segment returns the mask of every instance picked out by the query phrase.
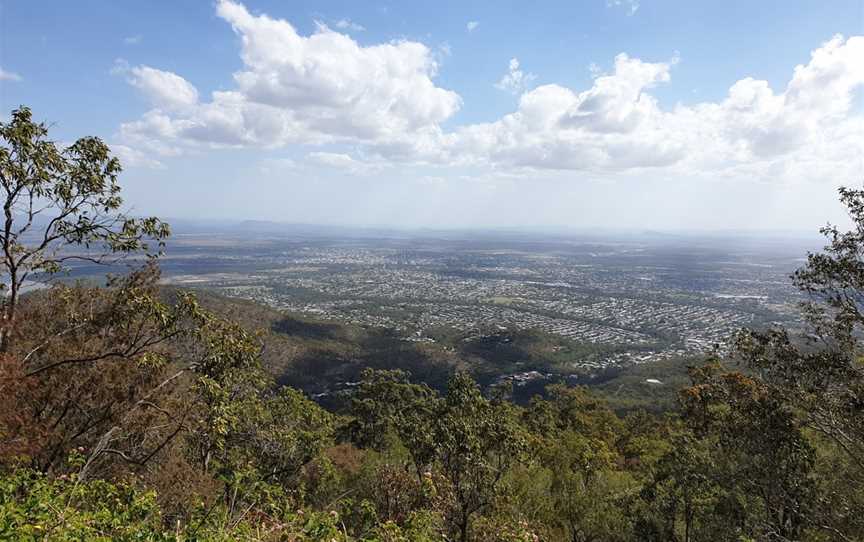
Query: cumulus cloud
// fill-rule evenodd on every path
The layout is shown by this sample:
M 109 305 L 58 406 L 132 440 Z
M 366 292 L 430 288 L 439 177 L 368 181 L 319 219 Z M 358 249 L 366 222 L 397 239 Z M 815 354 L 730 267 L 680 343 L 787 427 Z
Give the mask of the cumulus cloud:
M 7 71 L 0 67 L 0 81 L 18 82 L 22 81 L 22 77 L 18 74 L 13 72 Z
M 125 76 L 150 102 L 153 108 L 137 120 L 123 124 L 119 133 L 124 144 L 166 156 L 190 147 L 225 146 L 276 148 L 293 144 L 350 146 L 373 161 L 339 153 L 309 154 L 306 163 L 358 172 L 397 163 L 443 167 L 478 166 L 497 173 L 516 172 L 530 176 L 541 170 L 600 173 L 652 170 L 680 178 L 773 178 L 842 177 L 847 183 L 864 173 L 858 157 L 864 142 L 862 115 L 854 110 L 855 96 L 864 83 L 864 36 L 835 37 L 814 50 L 809 61 L 793 69 L 786 87 L 777 90 L 757 77 L 743 77 L 731 86 L 722 100 L 664 108 L 652 94 L 656 87 L 671 82 L 678 55 L 663 61 L 649 61 L 620 53 L 608 73 L 593 65 L 591 82 L 585 89 L 549 84 L 528 89 L 534 78 L 513 59 L 498 87 L 521 94 L 516 110 L 489 122 L 443 128 L 463 104 L 459 94 L 435 85 L 437 53 L 421 43 L 403 40 L 365 46 L 323 24 L 311 36 L 300 35 L 288 21 L 253 14 L 234 0 L 219 0 L 216 12 L 240 36 L 242 68 L 234 74 L 232 88 L 200 96 L 194 85 L 180 75 L 147 66 L 122 67 Z
M 535 74 L 523 72 L 520 68 L 520 64 L 518 58 L 512 58 L 509 63 L 508 72 L 495 85 L 496 88 L 510 92 L 514 94 L 518 94 L 524 91 L 536 78 Z
M 127 45 L 136 45 L 141 43 L 143 39 L 142 35 L 138 35 L 131 36 L 124 38 L 123 42 Z
M 644 168 L 666 168 L 675 175 L 751 178 L 804 178 L 831 170 L 838 176 L 860 175 L 861 166 L 848 158 L 857 154 L 864 144 L 864 126 L 861 115 L 851 112 L 855 93 L 864 83 L 864 37 L 843 38 L 838 36 L 814 50 L 809 63 L 796 67 L 785 90 L 776 93 L 766 81 L 748 77 L 734 83 L 723 100 L 663 110 L 649 90 L 669 81 L 677 56 L 666 62 L 648 62 L 623 54 L 617 55 L 612 73 L 596 76 L 591 87 L 580 92 L 560 85 L 542 85 L 522 95 L 516 111 L 494 122 L 461 127 L 445 142 L 452 160 L 489 165 L 557 170 L 610 171 Z
M 578 169 L 621 168 L 666 165 L 678 159 L 683 151 L 682 144 L 673 138 L 657 136 L 663 129 L 664 116 L 655 99 L 644 91 L 657 84 L 669 80 L 671 67 L 675 61 L 650 63 L 621 54 L 615 58 L 615 68 L 613 74 L 597 77 L 590 89 L 580 92 L 555 84 L 544 85 L 522 95 L 517 111 L 495 122 L 470 126 L 459 129 L 451 144 L 456 154 L 466 151 L 471 155 L 491 162 L 523 167 L 557 169 Z
M 803 150 L 814 149 L 827 142 L 840 146 L 840 139 L 854 138 L 864 144 L 864 131 L 853 129 L 861 126 L 862 117 L 851 112 L 854 95 L 864 84 L 864 67 L 860 60 L 864 55 L 864 37 L 860 36 L 845 40 L 837 35 L 813 52 L 809 63 L 795 67 L 792 77 L 783 92 L 775 92 L 766 81 L 748 77 L 740 80 L 731 87 L 726 98 L 720 103 L 704 103 L 680 112 L 679 117 L 697 125 L 705 134 L 717 139 L 721 148 L 731 159 L 748 160 L 765 160 Z
M 479 25 L 480 23 L 477 21 L 470 21 L 466 24 L 466 28 L 469 33 L 474 31 Z
M 125 124 L 121 129 L 130 135 L 174 138 L 178 142 L 229 145 L 279 146 L 294 142 L 319 143 L 342 141 L 385 143 L 406 139 L 413 133 L 434 129 L 459 109 L 462 99 L 454 92 L 436 86 L 433 80 L 438 69 L 432 51 L 421 43 L 404 40 L 363 47 L 348 36 L 322 25 L 310 36 L 301 36 L 289 22 L 264 15 L 253 15 L 241 4 L 228 0 L 219 0 L 216 13 L 230 25 L 241 40 L 243 68 L 234 74 L 235 89 L 213 92 L 209 101 L 198 102 L 195 88 L 179 75 L 143 66 L 131 69 L 130 82 L 148 95 L 156 109 L 137 122 Z
M 182 77 L 173 73 L 145 66 L 140 66 L 129 69 L 129 83 L 143 93 L 151 102 L 154 107 L 168 110 L 189 108 L 196 105 L 198 101 L 198 93 L 196 88 Z
M 121 165 L 125 168 L 135 168 L 140 167 L 145 168 L 158 169 L 163 167 L 162 163 L 146 152 L 121 144 L 113 143 L 109 145 L 113 153 L 120 161 Z

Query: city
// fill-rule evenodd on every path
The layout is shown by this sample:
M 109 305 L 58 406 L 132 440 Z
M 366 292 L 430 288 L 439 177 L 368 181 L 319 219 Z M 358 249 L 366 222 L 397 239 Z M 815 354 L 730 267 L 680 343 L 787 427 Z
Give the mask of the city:
M 398 330 L 407 340 L 435 342 L 426 331 L 443 327 L 480 334 L 497 326 L 536 330 L 577 342 L 615 347 L 604 359 L 574 362 L 589 368 L 658 361 L 675 357 L 698 356 L 722 347 L 735 331 L 743 327 L 760 327 L 792 320 L 798 298 L 789 276 L 799 261 L 800 250 L 763 242 L 754 251 L 753 240 L 658 239 L 649 235 L 615 239 L 565 237 L 543 240 L 503 235 L 476 238 L 469 235 L 398 237 L 392 231 L 388 237 L 344 238 L 257 234 L 231 246 L 230 236 L 221 235 L 220 256 L 207 250 L 211 240 L 201 235 L 177 236 L 167 251 L 165 283 L 207 289 L 227 296 L 252 300 L 285 312 L 321 319 Z M 245 271 L 233 269 L 240 253 L 245 263 Z

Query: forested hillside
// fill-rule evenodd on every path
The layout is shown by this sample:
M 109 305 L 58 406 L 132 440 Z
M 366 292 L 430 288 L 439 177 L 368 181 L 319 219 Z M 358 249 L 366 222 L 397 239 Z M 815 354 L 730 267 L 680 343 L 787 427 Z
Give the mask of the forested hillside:
M 434 347 L 397 340 L 385 331 L 302 320 L 250 304 L 159 287 L 158 246 L 170 232 L 159 220 L 124 216 L 117 177 L 121 167 L 101 141 L 89 137 L 61 149 L 23 107 L 0 127 L 0 198 L 6 203 L 2 242 L 6 286 L 0 345 L 0 538 L 16 540 L 129 540 L 626 541 L 861 540 L 864 536 L 864 379 L 860 346 L 864 284 L 864 191 L 842 190 L 840 196 L 856 225 L 849 233 L 826 227 L 827 245 L 790 278 L 811 299 L 801 310 L 811 326 L 807 336 L 793 336 L 781 329 L 739 332 L 732 352 L 690 369 L 686 382 L 679 363 L 659 368 L 641 367 L 592 388 L 555 383 L 533 398 L 514 399 L 514 386 L 491 377 L 498 349 L 527 369 L 554 366 L 556 352 L 579 345 L 547 344 L 549 337 L 520 338 L 525 349 L 485 341 L 442 343 Z M 100 286 L 56 281 L 42 290 L 21 293 L 26 280 L 57 278 L 74 261 L 130 263 L 129 271 Z M 335 400 L 316 403 L 306 392 L 324 392 L 320 382 L 342 383 Z M 669 376 L 662 391 L 639 387 L 658 370 Z M 673 401 L 666 390 L 681 383 Z
M 449 378 L 457 370 L 468 372 L 484 392 L 499 384 L 513 383 L 510 399 L 524 406 L 536 395 L 542 395 L 549 384 L 585 385 L 606 398 L 613 409 L 621 413 L 640 408 L 659 413 L 673 408 L 678 389 L 688 382 L 687 367 L 701 364 L 705 358 L 678 358 L 650 364 L 579 371 L 573 369 L 574 362 L 586 361 L 611 350 L 614 346 L 580 343 L 537 330 L 523 330 L 506 326 L 462 332 L 442 327 L 425 331 L 434 341 L 413 341 L 393 329 L 314 319 L 307 316 L 282 312 L 251 301 L 224 297 L 207 290 L 195 289 L 195 296 L 203 307 L 242 326 L 246 330 L 259 333 L 262 346 L 261 361 L 263 368 L 275 378 L 278 384 L 297 388 L 332 409 L 343 409 L 350 400 L 351 392 L 366 368 L 402 370 L 409 374 L 412 382 L 423 383 L 440 392 L 445 392 Z M 180 290 L 169 286 L 163 289 L 162 298 L 169 301 L 174 299 Z

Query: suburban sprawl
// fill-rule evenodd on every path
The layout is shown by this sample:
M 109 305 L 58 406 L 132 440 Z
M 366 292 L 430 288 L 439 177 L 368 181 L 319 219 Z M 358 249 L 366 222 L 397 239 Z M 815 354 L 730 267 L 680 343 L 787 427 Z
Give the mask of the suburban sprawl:
M 756 245 L 747 240 L 677 240 L 644 236 L 634 239 L 561 238 L 551 242 L 503 236 L 439 238 L 435 236 L 342 238 L 247 234 L 245 241 L 224 235 L 218 243 L 222 256 L 212 254 L 210 237 L 199 235 L 178 236 L 170 250 L 165 283 L 210 289 L 227 296 L 252 300 L 286 312 L 322 319 L 398 330 L 407 341 L 434 342 L 427 330 L 445 327 L 478 335 L 500 328 L 534 329 L 581 343 L 615 346 L 604 358 L 583 361 L 587 368 L 649 362 L 722 350 L 731 333 L 744 326 L 765 326 L 790 320 L 798 300 L 788 278 L 798 261 L 793 250 L 764 241 Z M 244 257 L 245 269 L 234 269 L 235 260 Z

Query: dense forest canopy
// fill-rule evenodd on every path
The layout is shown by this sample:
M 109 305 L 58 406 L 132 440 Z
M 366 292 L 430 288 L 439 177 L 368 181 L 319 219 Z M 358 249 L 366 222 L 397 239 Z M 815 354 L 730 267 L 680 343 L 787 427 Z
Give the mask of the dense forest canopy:
M 842 189 L 839 195 L 855 224 L 851 232 L 826 227 L 827 246 L 790 278 L 809 297 L 801 309 L 810 330 L 800 337 L 782 329 L 740 331 L 731 353 L 690 369 L 690 384 L 680 390 L 676 407 L 662 414 L 636 410 L 620 415 L 590 389 L 555 385 L 523 406 L 511 401 L 507 385 L 482 390 L 467 372 L 451 371 L 443 393 L 399 370 L 365 370 L 346 404 L 327 411 L 293 387 L 280 386 L 262 363 L 262 335 L 201 305 L 192 293 L 161 289 L 156 255 L 146 243 L 165 239 L 169 228 L 156 218 L 138 219 L 123 214 L 118 179 L 120 164 L 98 138 L 84 138 L 63 149 L 49 140 L 46 125 L 35 123 L 29 110 L 21 107 L 0 128 L 0 179 L 5 215 L 2 237 L 5 295 L 0 345 L 0 538 L 22 540 L 127 540 L 628 541 L 861 540 L 864 536 L 864 374 L 860 340 L 864 318 L 864 191 Z M 23 280 L 56 276 L 72 258 L 103 262 L 150 251 L 130 272 L 99 287 L 59 281 L 21 296 Z

